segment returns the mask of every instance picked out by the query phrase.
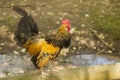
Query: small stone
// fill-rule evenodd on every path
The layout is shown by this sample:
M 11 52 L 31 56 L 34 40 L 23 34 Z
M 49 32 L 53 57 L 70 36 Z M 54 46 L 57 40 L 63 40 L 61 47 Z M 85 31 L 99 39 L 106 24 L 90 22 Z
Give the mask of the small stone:
M 82 24 L 81 27 L 85 27 L 85 24 Z
M 56 24 L 60 24 L 60 21 L 56 21 Z
M 24 73 L 24 70 L 20 70 L 19 73 Z
M 20 52 L 14 51 L 13 52 L 14 54 L 18 54 Z
M 90 41 L 90 46 L 93 47 L 95 46 L 95 42 L 94 41 Z
M 75 28 L 72 28 L 70 31 L 71 35 L 72 34 L 75 32 Z
M 22 48 L 24 49 L 21 49 L 21 53 L 22 51 L 23 53 L 26 52 L 26 49 Z
M 76 50 L 76 47 L 73 47 L 73 50 Z
M 93 48 L 94 49 L 96 49 L 95 45 Z
M 110 50 L 108 50 L 108 53 L 112 53 L 112 51 Z
M 85 17 L 89 18 L 87 17 L 91 16 L 89 14 L 85 14 Z
M 10 59 L 5 60 L 8 62 L 10 62 Z
M 100 51 L 100 49 L 96 49 L 99 51 Z
M 0 45 L 3 45 L 1 46 L 5 45 L 5 43 L 1 43 Z
M 63 13 L 63 15 L 67 15 L 67 13 Z
M 75 39 L 76 41 L 80 41 L 80 37 L 77 36 Z
M 107 45 L 108 45 L 108 43 L 104 43 Z
M 53 12 L 47 12 L 48 15 L 53 15 Z
M 80 0 L 80 3 L 84 2 L 82 1 L 84 0 Z
M 102 33 L 98 36 L 102 39 L 105 39 L 104 35 Z
M 62 20 L 61 16 L 59 19 L 60 20 Z
M 14 3 L 11 3 L 11 6 L 14 6 Z

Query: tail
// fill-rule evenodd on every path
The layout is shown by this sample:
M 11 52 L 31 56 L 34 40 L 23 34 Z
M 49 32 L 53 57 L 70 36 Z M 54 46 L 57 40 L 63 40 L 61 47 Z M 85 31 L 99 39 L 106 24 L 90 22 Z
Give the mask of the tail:
M 13 6 L 13 10 L 17 12 L 19 15 L 24 16 L 28 16 L 28 13 L 24 10 L 17 6 Z
M 27 15 L 29 14 L 24 10 L 17 6 L 14 6 L 13 9 L 15 12 L 22 16 L 22 17 L 19 22 L 17 28 L 16 32 L 15 30 L 15 35 L 14 39 L 17 41 L 18 45 L 22 46 L 26 41 L 34 36 L 38 35 L 38 31 L 39 33 L 38 28 L 37 23 L 36 23 L 31 15 Z

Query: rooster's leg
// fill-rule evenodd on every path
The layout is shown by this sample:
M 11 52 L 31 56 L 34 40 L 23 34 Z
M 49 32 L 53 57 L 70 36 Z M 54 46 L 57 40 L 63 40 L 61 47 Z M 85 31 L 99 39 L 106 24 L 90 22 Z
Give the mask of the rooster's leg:
M 42 80 L 44 80 L 49 74 L 46 72 L 45 72 L 44 68 L 41 68 L 41 74 Z
M 53 62 L 51 61 L 50 60 L 49 65 L 50 72 L 53 72 L 53 68 L 54 70 L 53 66 Z

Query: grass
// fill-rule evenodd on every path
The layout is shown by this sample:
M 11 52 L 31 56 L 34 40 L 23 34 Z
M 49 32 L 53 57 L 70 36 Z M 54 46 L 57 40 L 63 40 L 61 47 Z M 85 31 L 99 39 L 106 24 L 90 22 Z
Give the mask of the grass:
M 9 26 L 8 29 L 9 31 L 13 31 L 14 26 L 15 28 L 15 23 L 12 16 L 6 16 L 0 20 L 0 24 L 4 25 Z
M 120 12 L 119 7 L 117 7 L 117 5 L 119 5 L 120 4 L 115 4 L 116 6 L 113 6 L 114 3 L 109 3 L 109 7 L 105 5 L 100 5 L 93 7 L 91 7 L 91 9 L 89 13 L 90 14 L 89 21 L 90 23 L 92 20 L 95 29 L 96 29 L 100 32 L 104 32 L 109 35 L 112 39 L 116 40 L 120 40 L 120 35 L 119 37 L 120 33 L 120 14 L 119 16 Z

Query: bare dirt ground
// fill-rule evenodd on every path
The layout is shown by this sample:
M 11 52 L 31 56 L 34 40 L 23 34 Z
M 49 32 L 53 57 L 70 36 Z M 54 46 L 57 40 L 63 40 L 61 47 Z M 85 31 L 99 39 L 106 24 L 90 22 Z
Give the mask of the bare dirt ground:
M 62 19 L 68 19 L 71 21 L 72 33 L 72 40 L 69 52 L 65 58 L 75 54 L 84 54 L 88 53 L 97 54 L 112 54 L 116 53 L 119 54 L 119 45 L 116 46 L 116 44 L 113 40 L 108 34 L 104 33 L 100 30 L 101 31 L 96 30 L 95 31 L 96 27 L 94 24 L 94 23 L 95 22 L 90 19 L 91 15 L 90 11 L 97 7 L 99 7 L 98 10 L 100 9 L 100 11 L 104 13 L 108 13 L 110 12 L 109 10 L 114 7 L 111 7 L 115 4 L 112 4 L 111 0 L 88 0 L 90 1 L 84 0 L 55 0 L 57 1 L 52 0 L 36 1 L 37 0 L 32 1 L 24 0 L 19 1 L 17 0 L 12 0 L 8 2 L 9 1 L 2 0 L 0 3 L 0 49 L 0 53 L 1 55 L 0 60 L 0 65 L 6 65 L 2 67 L 4 68 L 0 70 L 2 74 L 0 75 L 4 76 L 9 74 L 10 72 L 10 75 L 14 75 L 16 73 L 24 73 L 24 69 L 23 71 L 25 61 L 30 64 L 27 65 L 27 67 L 30 66 L 28 69 L 31 69 L 31 66 L 34 71 L 34 68 L 29 60 L 30 60 L 30 56 L 26 53 L 24 49 L 16 45 L 16 43 L 14 40 L 14 32 L 19 21 L 21 17 L 11 9 L 13 5 L 18 5 L 25 9 L 26 10 L 33 16 L 35 20 L 38 24 L 39 28 L 39 33 L 40 37 L 43 37 L 50 32 L 59 27 Z M 15 67 L 16 68 L 7 69 L 6 64 L 9 66 L 13 64 Z M 67 60 L 64 60 L 64 58 L 57 61 L 62 62 L 67 62 Z M 12 70 L 15 71 L 14 69 L 18 70 L 20 72 L 13 72 L 14 74 L 11 73 L 11 69 Z M 19 65 L 22 65 L 22 68 L 18 68 Z M 102 16 L 101 15 L 96 15 L 95 19 L 98 16 Z M 14 61 L 13 62 L 13 57 L 16 60 Z M 89 29 L 92 28 L 92 30 Z M 18 64 L 18 66 L 15 65 Z M 119 44 L 119 39 L 118 42 Z M 17 63 L 16 61 L 17 59 Z M 24 59 L 24 63 L 23 61 Z

